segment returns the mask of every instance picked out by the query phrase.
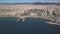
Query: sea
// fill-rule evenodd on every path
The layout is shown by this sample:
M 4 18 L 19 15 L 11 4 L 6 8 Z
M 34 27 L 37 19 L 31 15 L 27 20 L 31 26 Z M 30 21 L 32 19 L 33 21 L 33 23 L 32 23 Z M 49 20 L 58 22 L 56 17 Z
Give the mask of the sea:
M 0 17 L 0 34 L 60 34 L 60 26 L 58 25 L 47 24 L 46 22 L 47 22 L 51 21 L 43 18 L 36 18 L 30 17 L 32 18 L 26 18 L 25 21 L 22 21 L 22 18 L 18 23 L 17 20 L 19 18 L 15 17 Z

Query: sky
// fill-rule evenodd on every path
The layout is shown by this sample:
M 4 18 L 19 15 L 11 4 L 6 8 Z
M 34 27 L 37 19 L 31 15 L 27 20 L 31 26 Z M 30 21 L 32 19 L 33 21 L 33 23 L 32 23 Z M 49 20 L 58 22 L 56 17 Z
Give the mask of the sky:
M 36 2 L 44 2 L 42 3 L 48 2 L 59 3 L 60 3 L 60 0 L 0 0 L 0 3 L 25 3 Z

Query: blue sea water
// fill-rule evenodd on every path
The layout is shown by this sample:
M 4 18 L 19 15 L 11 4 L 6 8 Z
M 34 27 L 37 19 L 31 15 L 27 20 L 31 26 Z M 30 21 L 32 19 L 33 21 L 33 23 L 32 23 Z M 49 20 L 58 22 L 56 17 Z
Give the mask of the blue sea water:
M 26 18 L 24 22 L 21 20 L 18 22 L 17 23 L 17 18 L 15 17 L 0 17 L 0 34 L 60 34 L 60 26 L 56 25 L 53 25 L 45 23 L 47 21 L 51 21 L 46 19 L 40 18 Z

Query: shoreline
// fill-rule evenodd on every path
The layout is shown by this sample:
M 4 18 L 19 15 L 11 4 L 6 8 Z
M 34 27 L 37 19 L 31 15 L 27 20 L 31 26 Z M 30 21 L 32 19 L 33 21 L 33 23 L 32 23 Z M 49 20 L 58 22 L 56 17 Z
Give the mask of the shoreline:
M 58 25 L 59 27 L 60 23 L 56 23 L 50 22 L 46 22 L 47 24 Z
M 18 17 L 16 16 L 0 16 L 1 17 Z
M 53 19 L 48 16 L 41 16 L 36 18 L 42 18 L 49 19 Z M 18 17 L 19 18 L 21 16 L 0 16 L 1 17 Z M 25 18 L 30 18 L 28 17 L 27 17 Z M 35 18 L 34 16 L 33 18 Z
M 58 25 L 59 27 L 60 23 L 56 23 L 50 22 L 46 22 L 46 24 L 57 25 Z M 17 16 L 0 16 L 0 17 L 4 18 L 2 17 L 13 17 L 20 18 Z M 48 15 L 46 18 L 45 16 L 45 19 L 49 19 Z M 43 16 L 39 17 L 42 18 L 43 18 Z M 37 16 L 37 18 L 38 18 L 38 17 Z M 51 19 L 51 18 L 50 17 L 50 19 Z

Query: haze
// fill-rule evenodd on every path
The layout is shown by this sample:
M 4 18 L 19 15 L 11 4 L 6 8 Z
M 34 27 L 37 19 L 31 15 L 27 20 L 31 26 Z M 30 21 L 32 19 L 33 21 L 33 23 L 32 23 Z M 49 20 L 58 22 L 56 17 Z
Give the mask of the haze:
M 0 3 L 25 3 L 36 2 L 40 2 L 47 3 L 45 2 L 52 3 L 60 3 L 60 0 L 0 0 Z

